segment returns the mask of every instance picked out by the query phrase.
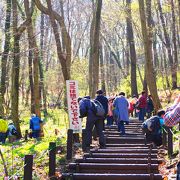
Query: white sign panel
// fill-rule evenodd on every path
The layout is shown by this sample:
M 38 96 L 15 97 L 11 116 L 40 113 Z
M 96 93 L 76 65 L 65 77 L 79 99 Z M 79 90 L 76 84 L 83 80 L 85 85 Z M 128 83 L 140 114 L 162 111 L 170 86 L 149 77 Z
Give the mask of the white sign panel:
M 72 129 L 74 133 L 77 133 L 82 131 L 82 123 L 80 118 L 79 117 L 79 113 L 78 96 L 79 98 L 78 91 L 78 82 L 74 80 L 66 80 L 67 96 L 68 107 L 69 121 L 70 125 L 70 129 Z

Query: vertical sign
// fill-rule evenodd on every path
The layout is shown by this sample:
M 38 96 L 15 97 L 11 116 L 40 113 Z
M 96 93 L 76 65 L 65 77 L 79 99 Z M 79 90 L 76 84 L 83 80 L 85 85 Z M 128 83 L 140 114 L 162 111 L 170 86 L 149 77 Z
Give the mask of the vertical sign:
M 80 120 L 79 116 L 79 112 L 78 97 L 78 82 L 74 80 L 66 80 L 67 95 L 68 109 L 69 119 L 70 129 L 72 129 L 74 133 L 76 133 L 81 132 L 82 128 L 81 118 Z

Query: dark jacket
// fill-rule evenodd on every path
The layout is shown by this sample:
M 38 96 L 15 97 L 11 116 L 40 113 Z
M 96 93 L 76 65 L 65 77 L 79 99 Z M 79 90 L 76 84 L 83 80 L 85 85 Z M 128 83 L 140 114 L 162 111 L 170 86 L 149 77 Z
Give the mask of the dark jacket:
M 108 113 L 108 99 L 103 95 L 99 95 L 94 99 L 97 100 L 102 104 L 102 105 L 105 111 L 105 115 L 109 114 Z
M 81 99 L 79 103 L 80 117 L 87 117 L 88 120 L 92 119 L 95 120 L 99 118 L 95 115 L 95 113 L 94 108 L 90 99 L 84 98 L 82 99 Z
M 42 120 L 37 116 L 33 116 L 30 120 L 30 129 L 32 129 L 34 131 L 40 130 L 40 123 L 42 123 Z
M 153 102 L 151 98 L 147 98 L 147 112 L 151 112 L 155 109 L 154 108 Z

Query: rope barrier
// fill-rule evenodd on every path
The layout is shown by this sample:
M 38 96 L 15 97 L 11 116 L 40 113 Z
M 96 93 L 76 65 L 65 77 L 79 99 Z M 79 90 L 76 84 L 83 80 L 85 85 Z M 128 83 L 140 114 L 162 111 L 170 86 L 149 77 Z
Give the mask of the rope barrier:
M 179 137 L 173 133 L 174 132 L 170 129 L 171 134 L 176 138 L 179 139 Z
M 20 172 L 21 172 L 21 170 L 28 164 L 25 164 L 25 165 L 21 167 L 17 172 L 16 170 L 16 173 L 9 178 L 7 179 L 10 180 L 11 179 Z

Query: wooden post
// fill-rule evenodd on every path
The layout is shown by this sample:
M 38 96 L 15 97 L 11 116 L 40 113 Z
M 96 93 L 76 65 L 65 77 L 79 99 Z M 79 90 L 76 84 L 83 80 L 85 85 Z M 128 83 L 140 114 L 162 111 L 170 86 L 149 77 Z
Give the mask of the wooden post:
M 171 157 L 173 153 L 173 136 L 171 130 L 172 132 L 172 128 L 168 128 L 168 156 Z
M 25 155 L 25 160 L 24 165 L 25 163 L 24 172 L 24 179 L 27 180 L 32 180 L 32 173 L 33 159 L 33 155 Z
M 162 142 L 164 147 L 166 147 L 167 143 L 167 131 L 168 131 L 166 127 L 164 127 L 163 130 Z
M 72 129 L 68 129 L 67 138 L 67 154 L 66 159 L 69 160 L 72 158 L 72 153 L 73 139 L 73 130 Z
M 25 138 L 24 136 L 25 140 L 26 142 L 28 138 L 28 130 L 25 130 Z
M 54 142 L 50 142 L 49 145 L 49 175 L 50 179 L 54 179 L 55 175 L 56 165 L 56 143 Z
M 86 145 L 85 141 L 86 139 L 86 129 L 83 129 L 82 132 L 82 149 L 84 153 L 86 150 Z

